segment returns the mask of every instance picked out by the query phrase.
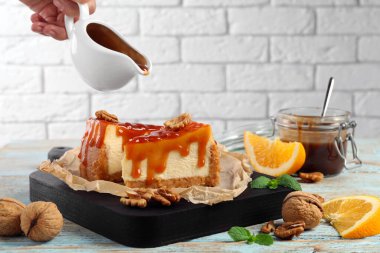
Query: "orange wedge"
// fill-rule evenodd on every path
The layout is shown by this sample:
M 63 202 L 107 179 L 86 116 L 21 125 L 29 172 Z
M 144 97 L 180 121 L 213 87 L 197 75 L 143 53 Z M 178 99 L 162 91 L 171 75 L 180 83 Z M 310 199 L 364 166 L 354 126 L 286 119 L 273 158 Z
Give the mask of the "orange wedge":
M 380 199 L 373 196 L 351 196 L 347 197 L 337 198 L 324 203 L 323 202 L 324 217 L 339 233 L 344 238 L 362 238 L 375 235 L 380 233 Z
M 244 144 L 246 153 L 248 156 L 252 165 L 257 172 L 273 176 L 279 176 L 285 174 L 293 174 L 301 168 L 305 161 L 305 150 L 301 142 L 292 142 L 288 143 L 280 141 L 278 138 L 273 141 L 267 138 L 256 135 L 248 131 L 244 132 Z

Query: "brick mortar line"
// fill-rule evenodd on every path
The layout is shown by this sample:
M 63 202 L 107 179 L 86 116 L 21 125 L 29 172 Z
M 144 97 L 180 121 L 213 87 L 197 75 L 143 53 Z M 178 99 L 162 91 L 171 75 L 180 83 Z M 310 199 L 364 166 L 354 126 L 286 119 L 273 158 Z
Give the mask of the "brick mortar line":
M 267 60 L 269 63 L 272 62 L 272 39 L 273 38 L 269 37 L 267 39 Z
M 269 93 L 280 93 L 289 92 L 287 93 L 295 92 L 302 93 L 321 92 L 325 90 L 317 87 L 312 87 L 303 89 L 301 88 L 279 89 L 249 89 L 251 88 L 243 89 L 237 89 L 215 90 L 190 90 L 186 91 L 180 90 L 154 90 L 150 91 L 146 90 L 140 91 L 122 92 L 112 93 L 108 93 L 107 96 L 112 96 L 119 95 L 123 96 L 128 95 L 144 95 L 142 94 L 153 95 L 157 94 L 160 95 L 175 95 L 180 93 L 185 95 L 188 94 L 231 94 L 258 93 L 262 94 Z M 102 96 L 106 96 L 103 94 L 92 93 L 86 92 L 73 92 L 69 93 L 65 92 L 60 93 L 56 92 L 42 93 L 23 93 L 7 92 L 3 92 L 0 97 L 13 96 L 37 96 L 44 95 L 48 96 L 67 95 L 67 96 L 74 95 L 81 95 Z M 363 93 L 380 92 L 380 88 L 356 89 L 340 89 L 338 88 L 334 91 L 345 93 Z
M 355 94 L 353 94 L 355 93 L 351 94 L 351 104 L 352 106 L 351 111 L 354 117 L 356 116 L 356 107 L 355 98 Z
M 328 66 L 351 65 L 380 65 L 380 59 L 378 60 L 366 60 L 338 62 L 283 62 L 285 61 L 260 62 L 256 61 L 256 62 L 245 61 L 233 62 L 224 61 L 216 62 L 200 62 L 194 61 L 176 62 L 156 63 L 152 63 L 156 66 L 179 66 L 183 65 L 184 66 L 188 65 L 201 66 L 207 65 L 208 66 L 225 66 L 223 65 L 229 66 L 244 65 L 261 66 L 265 65 L 266 66 L 292 66 L 299 67 L 306 66 L 304 67 L 321 66 Z M 62 64 L 53 65 L 49 64 L 50 65 L 46 65 L 38 64 L 40 65 L 30 64 L 0 64 L 0 67 L 20 67 L 33 68 L 31 67 L 39 68 L 43 68 L 50 67 L 54 68 L 65 67 L 74 67 L 74 65 Z
M 194 119 L 200 121 L 218 121 L 225 122 L 244 121 L 248 121 L 246 122 L 253 121 L 251 122 L 258 121 L 264 121 L 268 120 L 271 115 L 266 118 L 259 117 L 257 118 L 249 118 L 245 117 L 237 118 L 219 118 L 221 117 L 213 118 L 208 118 L 195 116 Z M 27 121 L 7 122 L 0 122 L 0 125 L 11 125 L 32 124 L 36 124 L 44 126 L 45 128 L 54 124 L 69 124 L 82 123 L 85 127 L 85 124 L 87 118 L 81 121 L 70 122 L 66 122 L 52 121 L 46 122 L 46 126 L 45 127 L 45 122 L 33 122 Z M 123 120 L 121 121 L 132 122 L 141 122 L 158 121 L 162 121 L 162 123 L 170 117 L 169 117 L 165 119 L 159 118 L 155 118 L 133 119 L 129 119 Z M 355 119 L 361 119 L 380 120 L 380 116 L 378 115 L 354 115 L 353 113 L 352 118 Z
M 229 74 L 228 76 L 227 66 L 225 66 L 227 65 L 223 66 L 224 80 L 223 87 L 222 91 L 227 92 L 229 91 L 228 86 L 228 78 Z
M 23 124 L 30 124 L 45 125 L 45 122 L 47 125 L 58 124 L 71 124 L 80 123 L 84 125 L 88 117 L 86 117 L 86 118 L 82 120 L 72 121 L 51 121 L 51 120 L 44 122 L 46 121 L 0 121 L 0 125 Z M 239 117 L 241 118 L 226 118 L 214 117 L 212 118 L 195 116 L 194 118 L 198 120 L 217 121 L 251 121 L 255 121 L 268 120 L 270 116 L 269 116 L 265 118 L 261 117 L 255 118 Z M 380 120 L 380 115 L 365 115 L 357 114 L 352 116 L 352 118 L 359 119 L 371 119 Z M 165 118 L 159 117 L 157 118 L 150 118 L 128 119 L 125 120 L 129 121 L 139 121 L 137 122 L 146 121 L 163 121 L 163 122 L 169 118 Z
M 88 116 L 92 115 L 93 105 L 92 100 L 93 94 L 90 93 L 88 96 Z
M 41 93 L 44 94 L 46 89 L 45 78 L 45 71 L 44 67 L 41 67 L 41 72 L 40 70 L 41 78 Z
M 314 7 L 314 9 L 312 9 L 313 17 L 314 21 L 313 34 L 316 35 L 318 34 L 318 18 L 317 11 Z
M 317 34 L 309 33 L 227 33 L 217 33 L 185 34 L 147 34 L 139 33 L 126 35 L 122 34 L 127 40 L 128 37 L 135 38 L 143 38 L 147 39 L 151 38 L 153 39 L 160 38 L 158 39 L 167 38 L 179 38 L 183 39 L 194 38 L 215 38 L 228 37 L 232 38 L 239 37 L 265 38 L 271 37 L 295 38 L 299 37 L 301 38 L 305 37 L 316 38 L 321 38 L 352 37 L 380 37 L 380 31 L 376 33 L 315 33 Z M 33 39 L 42 38 L 34 35 L 12 34 L 14 35 L 0 35 L 0 39 L 25 39 L 29 38 Z M 52 39 L 50 40 L 56 43 L 63 43 Z
M 317 66 L 315 65 L 313 65 L 312 70 L 312 79 L 313 77 L 312 86 L 313 84 L 312 89 L 316 91 L 317 89 Z
M 360 54 L 360 38 L 361 40 L 360 36 L 355 36 L 355 47 L 356 45 L 355 52 L 355 58 L 356 62 L 358 62 L 359 64 L 360 60 L 359 62 Z
M 50 96 L 67 96 L 76 95 L 107 96 L 113 96 L 138 95 L 169 95 L 184 94 L 182 95 L 191 94 L 210 94 L 208 95 L 214 94 L 218 95 L 223 94 L 248 94 L 285 93 L 293 93 L 291 92 L 304 93 L 321 92 L 325 89 L 316 88 L 315 90 L 312 88 L 303 89 L 297 88 L 283 89 L 285 90 L 275 89 L 251 89 L 247 89 L 229 90 L 190 90 L 186 91 L 180 90 L 157 90 L 147 91 L 149 90 L 139 92 L 135 91 L 131 92 L 121 92 L 109 93 L 105 94 L 101 93 L 100 94 L 87 92 L 57 93 L 58 92 L 44 93 L 1 93 L 0 97 L 6 97 L 11 95 L 16 96 L 35 96 L 33 95 L 39 96 L 43 95 Z M 335 89 L 335 91 L 342 93 L 359 93 L 380 92 L 380 86 L 379 88 L 357 89 Z
M 216 65 L 214 66 L 221 65 L 275 65 L 298 66 L 307 66 L 318 65 L 322 66 L 331 65 L 366 65 L 364 64 L 372 65 L 376 65 L 380 64 L 380 60 L 355 60 L 353 61 L 329 62 L 300 62 L 294 61 L 290 62 L 286 61 L 261 61 L 263 62 L 257 61 L 230 61 L 232 62 L 225 61 L 211 62 L 189 61 L 175 61 L 158 63 L 154 63 L 154 66 L 177 65 L 177 66 L 182 65 Z M 7 67 L 7 66 L 12 67 L 36 67 L 34 68 L 43 67 L 41 68 L 50 67 L 72 67 L 75 65 L 69 64 L 29 64 L 21 63 L 23 64 L 15 63 L 9 64 L 0 64 L 0 66 Z

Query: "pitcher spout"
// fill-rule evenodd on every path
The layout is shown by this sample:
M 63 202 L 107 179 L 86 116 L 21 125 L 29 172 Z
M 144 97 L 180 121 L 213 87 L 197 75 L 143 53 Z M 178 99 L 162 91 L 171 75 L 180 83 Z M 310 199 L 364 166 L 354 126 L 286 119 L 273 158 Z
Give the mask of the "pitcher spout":
M 150 60 L 146 57 L 143 54 L 144 61 L 138 62 L 134 61 L 135 65 L 135 67 L 137 71 L 140 75 L 142 75 L 146 76 L 150 74 L 152 69 L 152 64 Z

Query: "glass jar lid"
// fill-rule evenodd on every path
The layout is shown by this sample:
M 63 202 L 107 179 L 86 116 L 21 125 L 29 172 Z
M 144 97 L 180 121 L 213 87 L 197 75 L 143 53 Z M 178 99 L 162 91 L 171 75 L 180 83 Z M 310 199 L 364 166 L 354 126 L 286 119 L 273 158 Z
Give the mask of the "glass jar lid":
M 338 109 L 330 108 L 327 110 L 326 115 L 322 118 L 321 116 L 322 108 L 318 107 L 297 107 L 295 108 L 291 108 L 283 109 L 279 111 L 275 118 L 277 126 L 288 128 L 307 130 L 321 131 L 338 130 L 341 123 L 349 122 L 351 115 L 351 113 L 347 111 Z

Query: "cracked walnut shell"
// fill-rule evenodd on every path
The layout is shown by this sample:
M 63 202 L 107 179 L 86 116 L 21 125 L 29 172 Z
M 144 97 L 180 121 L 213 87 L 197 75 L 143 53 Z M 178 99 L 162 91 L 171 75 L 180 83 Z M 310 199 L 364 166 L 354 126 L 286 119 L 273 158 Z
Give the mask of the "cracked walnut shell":
M 41 242 L 48 241 L 52 239 L 59 234 L 63 226 L 63 219 L 62 215 L 54 203 L 50 202 L 37 201 L 30 204 L 25 208 L 21 215 L 21 228 L 25 235 L 32 240 Z
M 25 208 L 25 205 L 17 200 L 10 198 L 1 198 L 0 201 L 0 236 L 13 236 L 18 235 L 22 233 L 22 231 L 20 227 L 20 216 L 22 212 Z
M 322 197 L 317 195 L 304 192 L 300 191 L 295 191 L 288 194 L 283 202 L 282 211 L 282 217 L 285 222 L 305 221 L 305 229 L 311 229 L 319 225 L 321 219 L 323 215 L 322 201 Z

